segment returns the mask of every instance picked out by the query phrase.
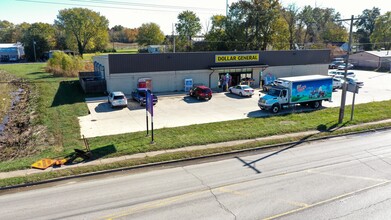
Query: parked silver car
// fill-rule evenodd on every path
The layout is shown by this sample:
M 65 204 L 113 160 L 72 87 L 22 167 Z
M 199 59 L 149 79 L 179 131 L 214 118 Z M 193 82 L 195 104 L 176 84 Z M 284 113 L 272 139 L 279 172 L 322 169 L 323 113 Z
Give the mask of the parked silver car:
M 115 107 L 127 107 L 128 104 L 127 99 L 123 92 L 117 91 L 113 92 L 111 92 L 108 96 L 108 102 L 112 108 Z

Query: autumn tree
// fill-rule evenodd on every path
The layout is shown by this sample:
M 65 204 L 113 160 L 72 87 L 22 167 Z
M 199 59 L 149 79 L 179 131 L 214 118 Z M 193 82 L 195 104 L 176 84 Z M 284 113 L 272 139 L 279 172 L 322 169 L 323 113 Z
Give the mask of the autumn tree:
M 285 20 L 287 24 L 289 36 L 289 48 L 290 50 L 294 49 L 294 43 L 295 45 L 297 39 L 295 38 L 297 37 L 296 33 L 298 28 L 299 14 L 299 9 L 295 4 L 291 4 L 284 8 L 283 7 L 282 14 L 282 15 Z
M 161 44 L 164 40 L 165 37 L 163 33 L 160 28 L 160 26 L 155 23 L 144 23 L 139 29 L 138 34 L 136 38 L 136 41 L 141 45 L 157 45 Z
M 271 41 L 269 44 L 273 49 L 278 50 L 286 50 L 290 49 L 290 50 L 294 49 L 294 44 L 293 46 L 294 41 L 291 37 L 289 27 L 284 17 L 281 15 L 280 17 L 276 19 L 276 21 L 272 23 L 272 29 L 274 29 L 275 30 L 271 36 L 272 36 Z
M 226 29 L 228 38 L 235 48 L 235 49 L 246 50 L 248 49 L 253 50 L 265 50 L 267 46 L 272 43 L 273 35 L 276 31 L 277 26 L 273 24 L 278 20 L 280 12 L 281 6 L 278 0 L 255 0 L 253 1 L 242 1 L 236 2 L 231 5 L 227 20 Z
M 190 43 L 192 39 L 195 35 L 201 31 L 201 27 L 200 20 L 196 15 L 194 12 L 186 10 L 188 11 L 186 11 L 181 12 L 178 16 L 178 21 L 175 26 L 176 26 L 176 30 L 178 34 L 180 39 L 185 41 L 187 40 L 189 44 L 188 45 L 189 48 L 191 48 L 191 44 Z
M 303 26 L 303 32 L 302 43 L 312 43 L 312 48 L 320 48 L 324 47 L 324 43 L 330 42 L 343 41 L 347 41 L 347 31 L 345 27 L 338 21 L 341 15 L 331 8 L 321 8 L 317 7 L 313 8 L 310 6 L 305 6 L 301 12 L 299 17 L 301 21 L 300 22 Z
M 386 50 L 390 50 L 391 48 L 391 13 L 390 11 L 386 13 L 385 14 L 378 17 L 375 22 L 375 27 L 373 32 L 370 38 L 371 42 L 375 43 L 377 47 L 377 48 L 382 47 Z
M 109 33 L 109 37 L 111 42 L 123 42 L 125 41 L 124 32 L 125 28 L 122 26 L 120 25 L 116 25 L 110 29 Z
M 125 28 L 124 30 L 124 34 L 126 41 L 126 43 L 134 43 L 136 40 L 137 36 L 139 32 L 140 31 L 136 28 Z
M 363 45 L 363 49 L 366 50 L 372 50 L 372 45 L 370 39 L 371 36 L 375 28 L 375 23 L 376 19 L 380 16 L 380 9 L 375 7 L 371 8 L 373 9 L 365 9 L 360 16 L 358 20 L 356 20 L 355 25 L 357 28 L 356 34 L 358 38 L 358 42 Z
M 108 29 L 109 21 L 103 16 L 98 13 L 88 9 L 84 8 L 73 8 L 69 9 L 60 10 L 55 23 L 58 27 L 64 30 L 68 38 L 73 38 L 69 42 L 75 42 L 80 55 L 82 56 L 85 52 L 87 45 L 91 46 L 91 50 L 93 50 L 104 45 L 108 44 Z
M 0 20 L 0 42 L 6 43 L 10 43 L 14 42 L 12 35 L 14 30 L 14 24 L 6 20 Z
M 25 54 L 27 59 L 31 61 L 35 61 L 35 59 L 42 59 L 45 51 L 46 52 L 50 50 L 55 48 L 55 30 L 53 26 L 49 24 L 45 23 L 33 23 L 24 33 L 22 38 L 22 42 L 24 45 Z
M 226 42 L 227 41 L 226 30 L 225 32 L 226 17 L 222 15 L 215 15 L 211 17 L 211 28 L 205 35 L 205 40 L 207 44 L 207 49 L 213 51 L 223 51 L 228 49 Z

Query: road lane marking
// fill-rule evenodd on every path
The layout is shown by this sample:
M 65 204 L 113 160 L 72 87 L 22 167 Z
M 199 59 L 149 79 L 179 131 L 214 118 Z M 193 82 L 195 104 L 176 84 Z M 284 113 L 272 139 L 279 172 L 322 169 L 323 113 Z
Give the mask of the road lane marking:
M 227 193 L 235 195 L 246 196 L 246 194 L 242 192 L 229 189 L 228 189 L 224 187 L 217 188 L 218 191 L 225 193 Z
M 184 199 L 193 195 L 200 194 L 206 192 L 210 192 L 209 188 L 204 190 L 198 191 L 184 194 L 168 198 L 155 201 L 148 202 L 143 204 L 135 204 L 136 207 L 130 208 L 128 211 L 124 211 L 117 214 L 112 214 L 99 219 L 106 219 L 110 220 L 126 216 L 151 209 L 161 207 L 165 205 L 169 205 L 181 199 Z M 275 174 L 270 176 L 241 181 L 233 183 L 229 183 L 222 186 L 216 187 L 210 190 L 218 190 L 224 187 L 233 186 L 237 186 L 243 183 L 257 181 L 267 178 L 272 178 L 303 173 L 316 173 L 320 174 L 337 176 L 349 178 L 353 178 L 365 180 L 376 181 L 384 181 L 369 188 L 368 189 L 390 182 L 390 180 L 369 178 L 365 177 L 351 176 L 344 175 L 323 173 L 314 171 L 314 169 L 318 169 L 338 165 L 344 163 L 348 163 L 354 160 L 349 160 L 347 161 L 343 161 L 337 164 L 328 164 L 317 167 L 316 168 L 300 170 L 289 172 L 283 172 Z M 301 208 L 290 211 L 286 213 L 281 214 L 267 218 L 265 219 L 272 219 L 281 216 L 285 215 L 321 204 L 330 201 L 362 191 L 366 190 L 367 188 L 350 193 L 341 195 L 341 196 L 310 205 L 304 206 L 305 203 L 302 203 L 302 205 L 298 205 L 303 208 Z M 137 207 L 137 206 L 141 205 L 141 207 Z M 301 203 L 296 203 L 297 205 Z
M 280 200 L 291 205 L 301 207 L 308 207 L 309 205 L 305 203 L 292 201 L 286 200 L 282 200 L 284 199 Z
M 339 174 L 330 173 L 315 171 L 311 169 L 307 170 L 308 173 L 312 173 L 317 174 L 331 176 L 347 178 L 350 178 L 364 180 L 380 182 L 388 182 L 391 180 L 385 179 L 374 178 L 359 176 L 355 176 Z
M 132 207 L 127 210 L 120 212 L 116 214 L 112 214 L 99 218 L 100 219 L 112 220 L 115 219 L 123 217 L 140 212 L 146 211 L 151 209 L 158 208 L 168 205 L 172 204 L 180 200 L 189 198 L 192 196 L 194 196 L 205 192 L 209 192 L 209 189 L 205 190 L 201 191 L 188 193 L 176 196 L 170 197 L 165 199 L 161 199 L 156 201 L 148 202 L 140 204 L 135 204 L 135 207 Z
M 347 197 L 351 195 L 365 191 L 380 186 L 390 183 L 390 181 L 386 181 L 384 182 L 383 182 L 370 186 L 357 190 L 347 193 L 343 194 L 324 200 L 318 202 L 313 204 L 311 204 L 305 207 L 299 208 L 289 211 L 272 216 L 262 219 L 264 220 L 270 220 L 284 216 L 291 214 L 314 207 L 320 205 L 325 204 L 329 202 L 335 201 L 342 198 Z

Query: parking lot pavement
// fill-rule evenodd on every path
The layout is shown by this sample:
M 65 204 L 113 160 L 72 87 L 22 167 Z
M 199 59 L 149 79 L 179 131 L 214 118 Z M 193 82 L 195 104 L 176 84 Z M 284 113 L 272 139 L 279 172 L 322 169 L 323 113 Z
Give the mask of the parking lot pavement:
M 159 101 L 154 107 L 154 128 L 174 127 L 215 122 L 267 116 L 270 112 L 261 111 L 257 104 L 259 91 L 257 89 L 254 96 L 250 98 L 242 97 L 227 93 L 214 93 L 212 99 L 208 101 L 200 101 L 185 94 L 179 94 L 159 96 Z M 138 103 L 130 100 L 127 108 L 111 109 L 108 103 L 106 97 L 86 99 L 86 101 L 90 114 L 86 116 L 79 117 L 81 132 L 85 137 L 92 137 L 119 134 L 146 130 L 146 112 L 144 107 L 140 107 Z M 364 86 L 356 95 L 355 104 L 391 99 L 391 74 L 356 70 L 355 72 L 358 79 L 364 82 Z M 341 89 L 333 93 L 332 102 L 323 102 L 323 106 L 328 107 L 336 107 L 340 106 L 341 98 Z M 296 107 L 289 109 L 285 109 L 281 112 L 295 112 L 311 110 L 309 107 Z M 350 105 L 352 102 L 353 93 L 347 93 L 346 105 Z

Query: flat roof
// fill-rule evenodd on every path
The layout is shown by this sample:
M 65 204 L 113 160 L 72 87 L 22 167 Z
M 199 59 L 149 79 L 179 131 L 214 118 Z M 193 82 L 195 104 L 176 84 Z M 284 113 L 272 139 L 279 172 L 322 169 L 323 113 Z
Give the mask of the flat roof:
M 305 80 L 322 79 L 329 79 L 333 78 L 331 76 L 319 75 L 307 75 L 303 76 L 299 76 L 289 77 L 285 77 L 277 79 L 277 80 L 292 81 L 301 81 Z
M 323 64 L 330 64 L 330 50 L 290 50 L 288 51 L 221 51 L 178 53 L 161 53 L 139 54 L 109 54 L 108 57 L 110 74 L 153 72 L 181 71 L 196 70 L 219 70 L 221 71 L 231 69 L 239 69 L 262 68 L 268 66 L 285 66 L 300 65 Z M 240 55 L 258 54 L 259 59 L 246 61 L 216 61 L 216 56 L 220 56 L 233 55 L 231 54 Z
M 379 51 L 364 51 L 367 53 L 371 54 L 375 56 L 384 58 L 387 57 L 391 57 L 391 52 L 388 50 L 383 50 Z

